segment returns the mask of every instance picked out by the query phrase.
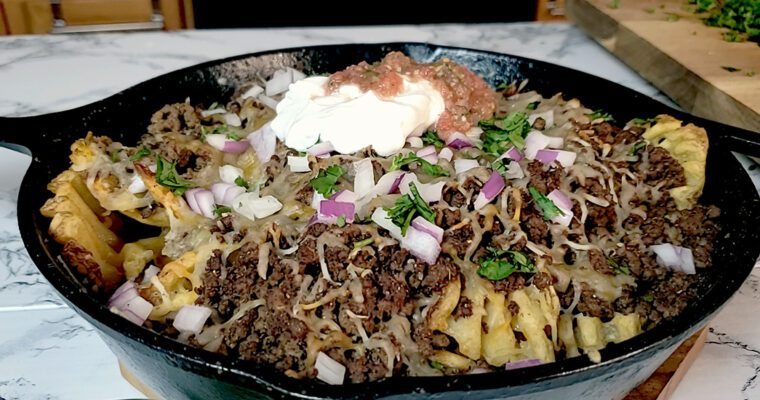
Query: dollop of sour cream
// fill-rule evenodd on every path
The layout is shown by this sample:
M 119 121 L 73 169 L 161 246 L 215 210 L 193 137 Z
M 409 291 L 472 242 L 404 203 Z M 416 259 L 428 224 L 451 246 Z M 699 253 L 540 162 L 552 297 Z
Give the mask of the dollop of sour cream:
M 336 151 L 343 154 L 354 153 L 370 145 L 380 156 L 388 156 L 400 150 L 408 137 L 420 135 L 436 122 L 445 109 L 444 98 L 427 80 L 412 81 L 403 76 L 403 88 L 398 94 L 390 98 L 380 98 L 372 91 L 362 92 L 357 85 L 343 85 L 331 94 L 325 90 L 328 77 L 314 76 L 293 83 L 284 98 L 277 106 L 277 114 L 270 127 L 285 145 L 300 151 L 304 151 L 319 141 L 331 143 Z

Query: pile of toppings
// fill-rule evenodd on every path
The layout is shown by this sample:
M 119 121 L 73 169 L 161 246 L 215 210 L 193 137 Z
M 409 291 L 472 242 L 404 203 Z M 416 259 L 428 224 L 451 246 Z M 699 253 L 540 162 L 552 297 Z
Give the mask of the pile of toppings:
M 193 107 L 187 103 L 168 105 L 154 115 L 146 136 L 133 148 L 92 135 L 72 145 L 72 167 L 51 184 L 56 195 L 42 210 L 52 218 L 51 233 L 64 246 L 64 255 L 100 289 L 112 294 L 107 306 L 115 313 L 193 346 L 274 367 L 295 378 L 316 378 L 330 384 L 370 381 L 397 375 L 436 376 L 530 367 L 584 354 L 598 362 L 607 343 L 620 342 L 679 314 L 696 294 L 716 234 L 718 209 L 696 203 L 704 181 L 704 131 L 663 115 L 651 120 L 636 119 L 619 128 L 610 114 L 585 108 L 577 101 L 518 91 L 515 86 L 502 87 L 498 96 L 470 71 L 448 59 L 421 65 L 395 52 L 376 64 L 361 63 L 321 80 L 320 96 L 340 93 L 347 86 L 386 101 L 411 82 L 425 82 L 445 100 L 445 111 L 382 156 L 371 146 L 343 155 L 341 144 L 315 140 L 303 148 L 290 148 L 273 118 L 288 100 L 290 89 L 309 79 L 289 69 L 276 73 L 269 81 L 253 83 L 225 106 Z M 100 239 L 77 238 L 59 223 L 74 192 L 90 212 L 75 223 L 90 224 Z M 126 244 L 117 236 L 122 216 L 157 227 L 153 237 Z M 364 126 L 351 126 L 361 136 Z

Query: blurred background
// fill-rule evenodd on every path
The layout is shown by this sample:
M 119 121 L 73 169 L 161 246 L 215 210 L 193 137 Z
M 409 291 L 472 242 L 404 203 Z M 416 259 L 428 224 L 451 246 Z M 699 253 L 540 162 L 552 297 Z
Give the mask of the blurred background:
M 415 24 L 461 22 L 503 22 L 564 20 L 564 0 L 522 0 L 505 3 L 495 12 L 485 12 L 481 9 L 470 14 L 460 9 L 438 10 L 435 15 L 399 12 L 397 7 L 386 7 L 388 12 L 381 11 L 370 13 L 359 12 L 340 15 L 332 8 L 325 7 L 301 13 L 294 13 L 293 8 L 297 6 L 292 3 L 275 2 L 264 8 L 257 2 L 225 0 L 216 1 L 192 0 L 0 0 L 0 35 L 35 34 L 55 34 L 102 31 L 155 30 L 293 26 L 324 26 L 388 24 Z

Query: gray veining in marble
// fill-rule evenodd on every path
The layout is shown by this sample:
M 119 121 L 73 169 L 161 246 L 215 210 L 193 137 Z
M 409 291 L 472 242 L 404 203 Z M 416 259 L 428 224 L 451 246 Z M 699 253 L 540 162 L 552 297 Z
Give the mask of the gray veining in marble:
M 232 30 L 18 37 L 0 38 L 0 116 L 26 116 L 69 109 L 101 99 L 142 81 L 169 71 L 212 59 L 269 49 L 319 44 L 406 41 L 418 41 L 504 52 L 557 63 L 608 78 L 669 104 L 673 104 L 656 89 L 571 25 L 522 23 L 518 24 L 463 25 L 247 30 Z M 20 239 L 15 217 L 16 196 L 21 177 L 30 159 L 0 147 L 0 399 L 98 399 L 142 397 L 121 378 L 115 358 L 88 324 L 64 305 L 31 263 Z M 758 376 L 760 372 L 760 319 L 752 317 L 760 305 L 760 272 L 756 271 L 722 313 L 713 321 L 708 343 L 672 399 L 760 399 Z M 760 184 L 760 172 L 756 167 L 751 173 L 756 185 Z M 738 157 L 748 168 L 753 162 L 745 157 Z

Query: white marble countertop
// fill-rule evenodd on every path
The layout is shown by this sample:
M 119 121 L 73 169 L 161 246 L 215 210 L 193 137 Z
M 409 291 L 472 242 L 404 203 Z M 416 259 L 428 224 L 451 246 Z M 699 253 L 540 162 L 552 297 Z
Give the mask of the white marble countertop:
M 172 70 L 213 59 L 266 49 L 328 43 L 363 42 L 416 41 L 484 49 L 530 57 L 560 64 L 605 77 L 669 103 L 661 93 L 570 24 L 517 24 L 291 29 L 194 31 L 166 33 L 105 34 L 71 36 L 13 37 L 0 39 L 0 116 L 25 116 L 62 110 L 93 102 L 147 79 Z M 0 399 L 115 399 L 144 397 L 120 377 L 116 360 L 90 325 L 64 305 L 31 263 L 21 241 L 15 216 L 17 190 L 30 158 L 0 148 Z M 760 309 L 760 271 L 756 270 L 740 291 L 712 323 L 708 343 L 674 395 L 673 399 L 760 399 L 760 318 L 747 317 Z M 760 174 L 757 168 L 751 172 L 758 186 Z

